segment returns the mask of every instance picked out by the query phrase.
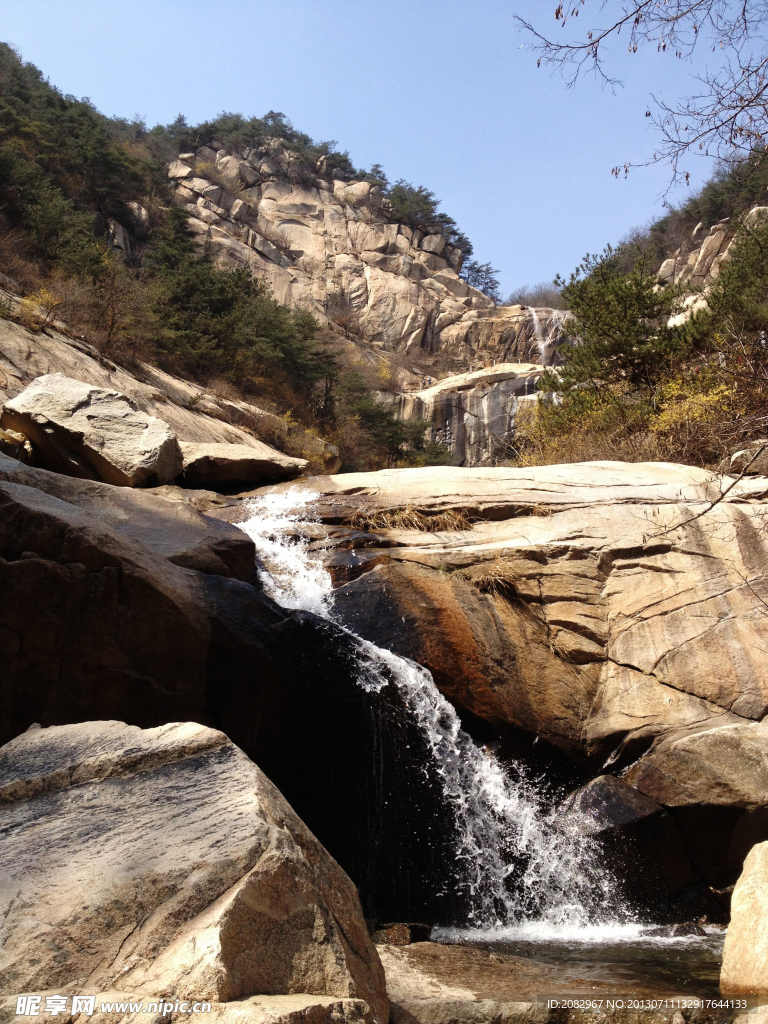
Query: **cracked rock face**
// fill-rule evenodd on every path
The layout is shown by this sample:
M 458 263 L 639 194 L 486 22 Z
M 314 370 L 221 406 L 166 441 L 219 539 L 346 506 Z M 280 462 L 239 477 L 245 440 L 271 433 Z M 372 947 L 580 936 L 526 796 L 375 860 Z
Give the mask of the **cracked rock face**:
M 164 484 L 176 478 L 182 470 L 182 455 L 175 435 L 166 422 L 143 413 L 125 394 L 92 386 L 58 373 L 40 376 L 3 408 L 1 421 L 5 427 L 19 431 L 31 439 L 40 463 L 46 468 L 75 477 L 103 481 L 114 485 L 131 487 Z
M 463 367 L 477 355 L 481 363 L 512 361 L 552 362 L 562 326 L 562 314 L 547 309 L 531 310 L 524 306 L 496 307 L 491 299 L 459 278 L 462 254 L 440 235 L 426 235 L 403 224 L 389 222 L 379 189 L 367 182 L 334 180 L 319 164 L 317 177 L 299 172 L 291 149 L 275 138 L 262 148 L 215 152 L 207 146 L 181 156 L 167 170 L 179 202 L 190 214 L 190 227 L 220 262 L 233 267 L 247 267 L 257 277 L 267 283 L 280 303 L 305 305 L 377 345 L 424 359 L 442 351 Z
M 427 515 L 462 511 L 472 528 L 457 532 L 369 531 L 364 540 L 345 544 L 340 524 L 327 561 L 341 579 L 352 580 L 337 591 L 337 609 L 352 629 L 429 667 L 445 694 L 459 705 L 491 721 L 508 723 L 551 741 L 576 756 L 605 761 L 616 768 L 652 748 L 646 772 L 635 784 L 659 801 L 659 774 L 663 764 L 693 764 L 695 750 L 714 742 L 703 730 L 718 728 L 718 756 L 699 755 L 712 774 L 709 783 L 699 782 L 690 802 L 718 802 L 718 787 L 727 787 L 725 737 L 756 737 L 755 756 L 768 763 L 768 748 L 752 724 L 768 713 L 768 637 L 764 567 L 768 558 L 768 480 L 741 480 L 722 501 L 724 485 L 714 473 L 670 464 L 593 463 L 528 469 L 456 469 L 451 466 L 310 479 L 305 486 L 321 495 L 315 507 L 326 523 L 343 524 L 361 508 L 371 512 L 408 506 Z M 745 770 L 740 807 L 767 803 L 766 768 Z M 733 744 L 744 755 L 750 744 Z
M 222 733 L 189 722 L 144 730 L 118 722 L 88 722 L 28 731 L 0 749 L 0 817 L 5 838 L 0 853 L 0 900 L 3 920 L 0 959 L 0 991 L 5 994 L 51 990 L 109 990 L 224 1003 L 257 995 L 315 994 L 365 1002 L 349 1019 L 386 1022 L 387 1007 L 381 963 L 370 941 L 355 887 L 255 764 Z

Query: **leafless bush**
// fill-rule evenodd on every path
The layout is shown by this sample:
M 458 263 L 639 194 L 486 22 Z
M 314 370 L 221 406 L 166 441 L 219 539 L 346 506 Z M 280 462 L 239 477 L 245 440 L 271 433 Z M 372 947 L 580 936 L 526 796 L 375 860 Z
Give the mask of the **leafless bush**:
M 563 309 L 567 307 L 561 291 L 554 283 L 545 281 L 531 286 L 523 285 L 514 290 L 509 296 L 505 305 L 521 305 L 533 307 L 546 307 L 556 309 Z
M 617 50 L 632 55 L 645 46 L 679 59 L 690 59 L 698 45 L 717 55 L 702 74 L 695 77 L 694 93 L 673 104 L 655 99 L 656 113 L 649 109 L 646 114 L 658 130 L 661 141 L 651 161 L 668 161 L 672 168 L 672 182 L 690 177 L 680 166 L 684 158 L 698 153 L 727 159 L 765 149 L 768 142 L 768 106 L 766 84 L 768 77 L 768 56 L 764 43 L 768 9 L 762 0 L 609 0 L 592 3 L 592 20 L 582 4 L 559 4 L 554 14 L 559 31 L 557 37 L 538 28 L 521 16 L 515 18 L 532 39 L 538 61 L 558 68 L 570 86 L 584 73 L 592 72 L 606 84 L 617 85 L 619 80 L 608 72 L 605 60 L 614 38 L 622 36 L 625 44 Z M 614 167 L 614 174 L 628 171 L 630 164 Z
M 349 297 L 343 292 L 335 292 L 328 296 L 325 305 L 326 314 L 329 320 L 342 331 L 346 338 L 362 338 L 363 334 L 360 324 L 360 317 L 350 301 Z
M 60 316 L 74 329 L 84 332 L 90 342 L 106 354 L 131 361 L 148 356 L 152 351 L 151 338 L 156 328 L 148 286 L 128 270 L 120 260 L 106 255 L 102 274 L 96 282 L 67 279 L 57 285 L 63 300 Z

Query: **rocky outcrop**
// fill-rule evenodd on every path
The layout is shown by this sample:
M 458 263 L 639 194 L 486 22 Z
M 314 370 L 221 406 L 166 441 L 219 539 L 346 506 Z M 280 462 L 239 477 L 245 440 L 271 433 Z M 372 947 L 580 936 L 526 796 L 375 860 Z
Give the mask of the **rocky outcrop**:
M 731 921 L 726 935 L 721 975 L 721 989 L 724 994 L 737 996 L 744 995 L 765 995 L 768 991 L 768 914 L 766 910 L 766 899 L 768 895 L 768 843 L 764 842 L 754 846 L 746 858 L 742 873 L 734 889 L 731 904 Z
M 383 1024 L 389 1019 L 383 972 L 368 935 L 355 887 L 261 771 L 220 732 L 189 723 L 144 730 L 111 721 L 29 730 L 0 749 L 0 813 L 6 838 L 0 856 L 1 951 L 0 990 L 5 995 L 44 990 L 120 990 L 140 999 L 227 1002 L 255 995 L 322 995 L 353 1002 L 354 1020 Z
M 764 476 L 768 475 L 768 439 L 759 439 L 754 441 L 745 449 L 740 450 L 727 457 L 720 469 L 732 475 L 757 475 Z
M 64 325 L 47 327 L 45 332 L 34 332 L 11 320 L 1 319 L 0 324 L 0 406 L 19 395 L 31 382 L 42 375 L 60 373 L 88 385 L 119 392 L 132 401 L 142 412 L 165 422 L 181 442 L 235 444 L 258 448 L 259 440 L 293 457 L 306 458 L 314 472 L 336 472 L 341 466 L 338 449 L 293 423 L 245 402 L 228 400 L 205 392 L 198 386 L 145 363 L 138 363 L 129 371 L 106 358 L 91 346 L 64 333 Z M 13 295 L 0 290 L 0 298 L 13 307 L 19 303 Z
M 182 442 L 181 447 L 183 458 L 183 474 L 186 484 L 195 487 L 216 487 L 222 484 L 230 485 L 285 480 L 299 475 L 308 465 L 307 460 L 288 457 L 265 444 L 256 443 L 250 446 L 226 444 L 205 444 Z
M 371 695 L 359 683 L 359 647 L 343 630 L 310 614 L 284 611 L 267 598 L 256 583 L 254 545 L 245 533 L 209 513 L 251 512 L 239 499 L 171 486 L 137 490 L 69 477 L 27 466 L 0 454 L 0 635 L 4 658 L 0 705 L 0 742 L 7 742 L 36 722 L 46 727 L 99 719 L 121 720 L 144 729 L 186 720 L 222 730 L 258 764 L 359 887 L 367 915 L 383 921 L 449 919 L 456 909 L 445 887 L 452 813 L 443 806 L 421 730 L 409 716 L 395 686 Z M 413 850 L 386 840 L 404 828 L 413 838 Z
M 768 806 L 768 721 L 739 722 L 685 735 L 661 738 L 654 746 L 653 750 L 627 772 L 625 781 L 658 802 L 670 807 L 698 805 L 737 807 L 752 811 Z
M 705 290 L 718 278 L 722 261 L 727 259 L 738 229 L 742 221 L 748 228 L 762 221 L 768 216 L 768 207 L 754 207 L 739 221 L 727 218 L 706 229 L 702 222 L 695 227 L 690 237 L 662 265 L 658 273 L 660 281 L 665 284 L 686 285 L 693 290 Z
M 598 834 L 638 822 L 657 814 L 662 810 L 660 805 L 637 790 L 626 781 L 611 775 L 603 775 L 596 778 L 570 796 L 561 807 L 561 813 L 568 817 L 570 823 L 582 834 Z
M 441 235 L 427 235 L 389 220 L 380 189 L 365 181 L 340 180 L 327 174 L 321 157 L 315 175 L 299 168 L 291 148 L 275 138 L 259 148 L 228 151 L 204 146 L 193 153 L 182 154 L 168 169 L 179 202 L 189 211 L 191 228 L 220 261 L 232 267 L 248 267 L 254 275 L 268 284 L 279 302 L 304 305 L 342 325 L 347 333 L 428 363 L 438 354 L 462 369 L 474 360 L 482 365 L 513 360 L 552 362 L 562 328 L 563 315 L 549 310 L 530 310 L 522 306 L 498 307 L 481 292 L 467 285 L 459 276 L 461 256 Z
M 398 418 L 408 420 L 421 420 L 427 422 L 427 439 L 445 444 L 451 450 L 456 466 L 494 465 L 495 461 L 508 455 L 510 444 L 514 436 L 515 419 L 521 404 L 535 400 L 537 385 L 544 369 L 543 365 L 502 363 L 482 370 L 447 377 L 426 388 L 381 398 L 390 403 Z
M 358 634 L 428 666 L 442 692 L 458 707 L 493 724 L 501 735 L 527 735 L 547 742 L 602 776 L 627 771 L 622 782 L 635 791 L 637 806 L 653 800 L 675 823 L 668 842 L 684 849 L 674 876 L 721 890 L 733 882 L 752 843 L 768 838 L 768 746 L 762 721 L 768 711 L 768 676 L 763 651 L 768 641 L 765 517 L 768 513 L 768 480 L 754 476 L 735 482 L 703 470 L 665 464 L 594 463 L 526 469 L 466 469 L 443 467 L 312 479 L 297 485 L 321 494 L 313 507 L 326 524 L 327 562 L 340 584 L 336 594 L 337 615 Z M 391 514 L 399 508 L 425 529 L 398 529 Z M 362 535 L 343 524 L 368 523 Z M 466 528 L 455 530 L 458 513 L 465 518 Z
M 59 373 L 38 377 L 16 398 L 5 404 L 0 421 L 6 429 L 15 430 L 31 440 L 37 462 L 45 468 L 79 478 L 98 480 L 120 486 L 148 486 L 168 483 L 181 474 L 182 454 L 175 436 L 165 421 L 145 415 L 123 394 L 85 384 Z
M 626 756 L 679 727 L 759 721 L 768 709 L 768 682 L 759 653 L 767 625 L 760 601 L 766 541 L 760 529 L 768 486 L 764 478 L 743 479 L 707 512 L 723 491 L 720 478 L 707 471 L 663 464 L 598 463 L 521 469 L 455 469 L 443 467 L 313 479 L 305 485 L 323 493 L 317 508 L 327 521 L 343 522 L 362 506 L 371 511 L 408 506 L 429 516 L 459 510 L 475 524 L 459 533 L 376 530 L 368 545 L 356 552 L 360 567 L 378 566 L 338 592 L 341 607 L 347 590 L 359 593 L 349 617 L 357 629 L 365 626 L 364 593 L 378 610 L 370 625 L 380 632 L 405 613 L 405 627 L 399 627 L 401 648 L 442 675 L 440 663 L 424 655 L 435 631 L 434 649 L 452 649 L 446 660 L 464 664 L 471 650 L 489 652 L 478 660 L 478 678 L 487 674 L 488 685 L 470 684 L 469 673 L 453 673 L 456 701 L 470 709 L 466 693 L 474 693 L 479 706 L 507 706 L 503 719 L 593 757 Z M 474 648 L 467 646 L 450 623 L 452 606 Z M 330 561 L 341 567 L 349 556 L 341 550 Z M 479 601 L 486 624 L 482 626 L 472 610 Z M 433 613 L 423 622 L 419 608 L 432 607 Z M 420 595 L 408 609 L 403 594 Z M 490 684 L 498 672 L 507 684 Z M 496 634 L 506 635 L 508 643 L 500 647 Z M 494 650 L 500 668 L 489 665 Z M 412 577 L 403 589 L 397 581 Z

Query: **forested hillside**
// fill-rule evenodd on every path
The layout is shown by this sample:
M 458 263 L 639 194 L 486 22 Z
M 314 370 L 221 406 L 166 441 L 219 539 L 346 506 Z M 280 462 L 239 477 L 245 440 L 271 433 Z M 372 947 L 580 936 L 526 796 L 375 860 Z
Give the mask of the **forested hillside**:
M 619 458 L 634 461 L 664 460 L 715 467 L 730 453 L 766 436 L 768 424 L 768 218 L 768 162 L 762 153 L 719 170 L 700 192 L 645 230 L 632 232 L 620 245 L 587 257 L 568 279 L 555 282 L 572 317 L 569 329 L 580 343 L 562 351 L 565 365 L 545 376 L 539 386 L 555 398 L 545 398 L 518 433 L 516 452 L 521 461 L 535 463 Z M 683 284 L 658 276 L 662 263 L 681 251 L 683 265 L 691 252 L 694 260 L 711 231 L 724 222 L 719 236 L 733 239 L 709 281 L 699 281 L 687 274 Z
M 64 95 L 6 44 L 0 44 L 0 268 L 11 286 L 26 297 L 21 313 L 39 330 L 56 317 L 118 362 L 150 361 L 203 383 L 208 389 L 253 396 L 270 409 L 291 416 L 339 445 L 348 468 L 372 468 L 400 462 L 420 464 L 448 458 L 444 450 L 424 445 L 421 424 L 399 422 L 374 400 L 373 390 L 387 384 L 351 362 L 337 336 L 305 309 L 283 306 L 245 270 L 224 270 L 196 246 L 186 224 L 187 214 L 172 204 L 165 163 L 186 148 L 218 139 L 224 145 L 279 137 L 294 153 L 298 173 L 306 173 L 321 160 L 329 173 L 376 182 L 388 219 L 443 234 L 467 261 L 463 274 L 476 276 L 493 292 L 493 268 L 470 262 L 472 246 L 428 189 L 399 181 L 390 185 L 379 166 L 361 172 L 331 143 L 316 143 L 294 128 L 282 114 L 271 112 L 261 119 L 225 113 L 214 121 L 191 127 L 181 114 L 173 124 L 149 129 L 141 122 L 106 118 L 87 101 Z

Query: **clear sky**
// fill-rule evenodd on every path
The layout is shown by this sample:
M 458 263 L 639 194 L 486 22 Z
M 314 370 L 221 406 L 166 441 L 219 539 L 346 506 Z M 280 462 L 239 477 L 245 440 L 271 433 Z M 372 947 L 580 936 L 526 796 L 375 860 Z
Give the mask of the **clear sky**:
M 391 180 L 402 178 L 432 189 L 474 244 L 476 257 L 499 268 L 502 292 L 570 272 L 586 251 L 596 251 L 664 212 L 659 197 L 669 178 L 666 168 L 637 169 L 616 181 L 609 172 L 614 165 L 649 157 L 656 141 L 645 115 L 651 91 L 671 99 L 688 91 L 691 67 L 653 50 L 616 61 L 626 87 L 613 93 L 588 78 L 569 91 L 560 78 L 537 66 L 528 39 L 517 31 L 512 14 L 520 13 L 551 29 L 556 0 L 188 0 L 26 0 L 3 6 L 1 39 L 14 45 L 65 93 L 88 97 L 106 114 L 166 123 L 182 111 L 193 124 L 225 110 L 260 115 L 271 109 L 283 111 L 297 127 L 317 140 L 336 139 L 359 167 L 381 162 Z M 712 170 L 707 160 L 693 164 L 692 184 L 701 184 Z

